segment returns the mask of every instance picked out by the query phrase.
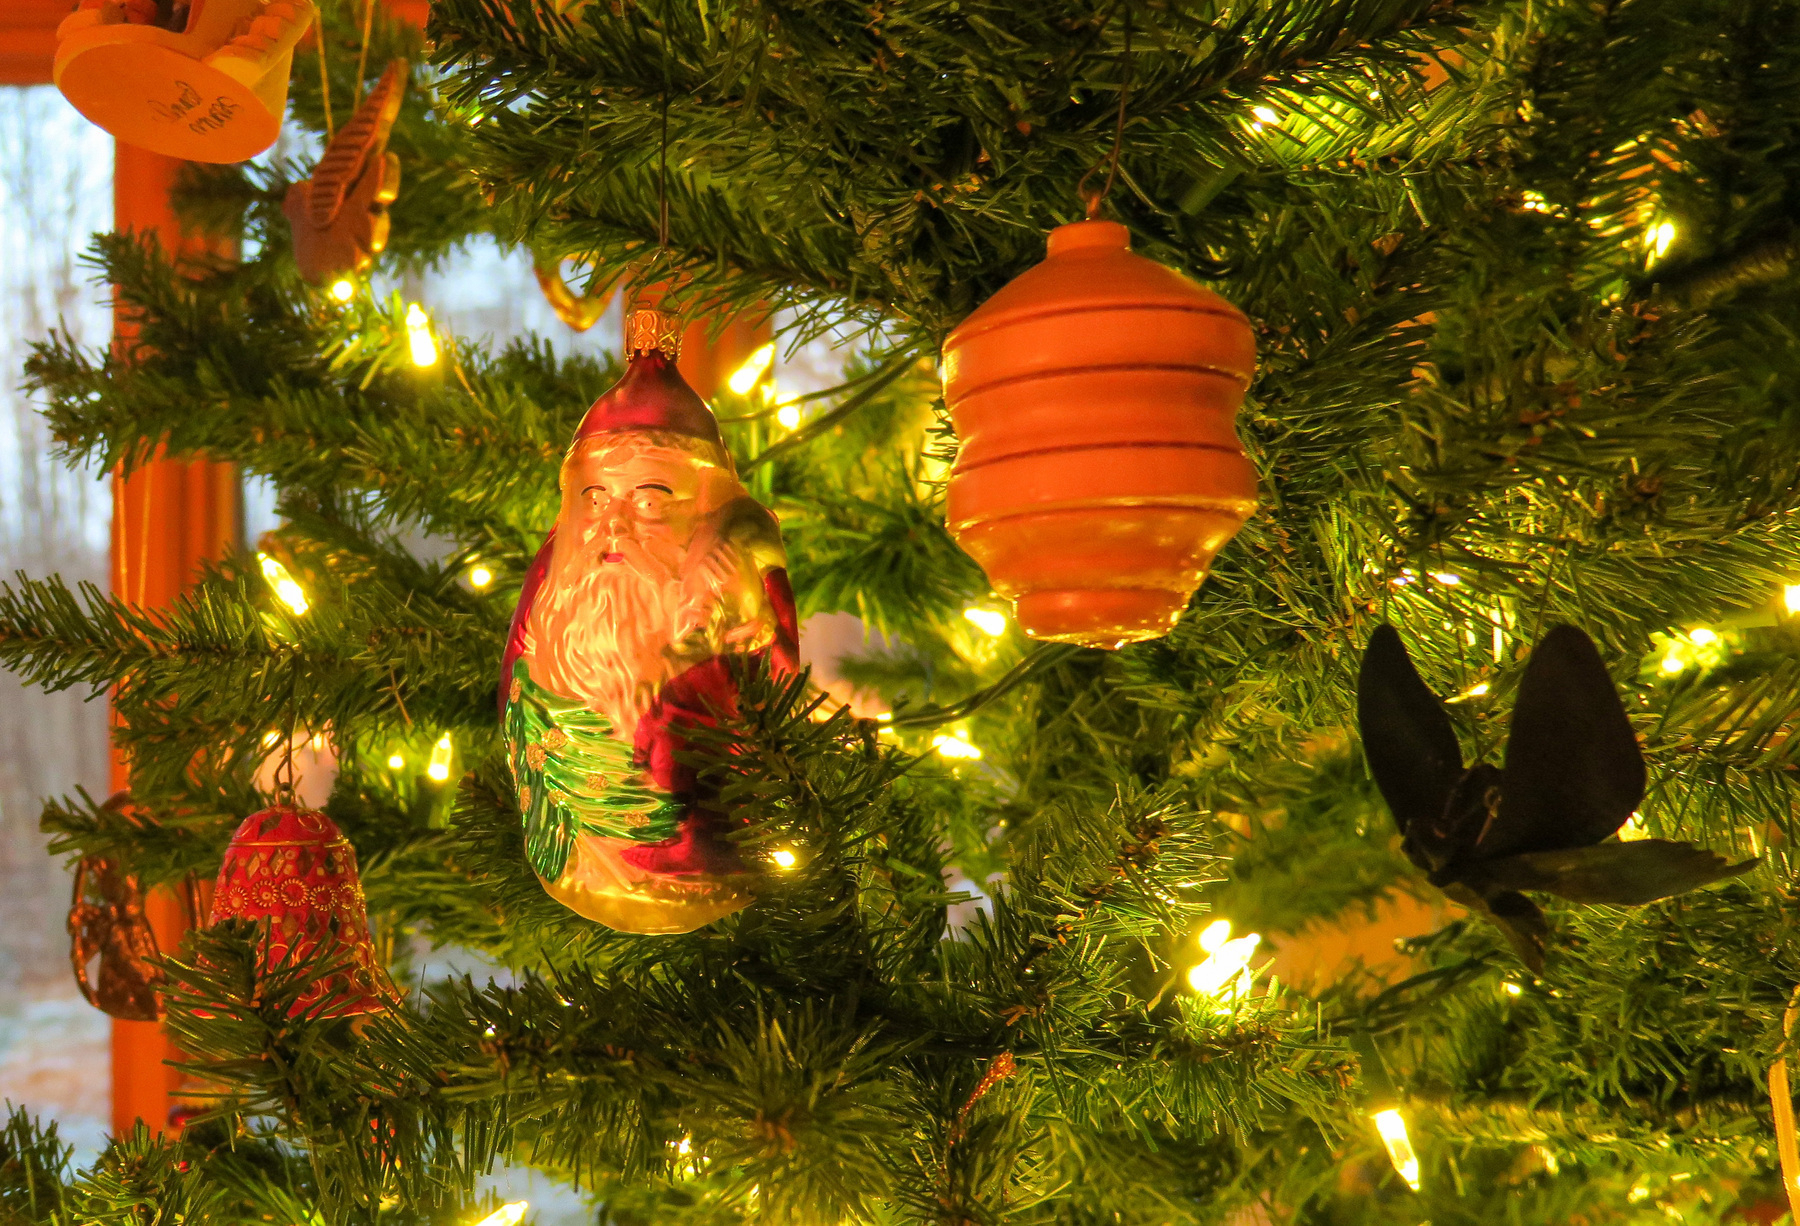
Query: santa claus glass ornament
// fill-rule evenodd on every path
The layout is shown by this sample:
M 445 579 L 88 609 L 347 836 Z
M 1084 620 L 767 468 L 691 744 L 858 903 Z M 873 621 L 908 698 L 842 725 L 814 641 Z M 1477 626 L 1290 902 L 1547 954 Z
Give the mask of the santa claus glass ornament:
M 680 756 L 691 730 L 735 712 L 736 687 L 728 656 L 762 656 L 780 676 L 798 667 L 795 615 L 776 518 L 741 485 L 712 412 L 676 371 L 679 324 L 661 311 L 639 310 L 627 321 L 626 373 L 586 413 L 561 469 L 561 514 L 526 576 L 505 652 L 500 693 L 504 729 L 531 866 L 550 895 L 582 915 L 620 931 L 649 934 L 687 933 L 751 902 L 740 858 L 728 838 L 732 817 Z
M 1254 337 L 1244 316 L 1223 299 L 1181 274 L 1130 251 L 1128 230 L 1114 221 L 1088 220 L 1052 230 L 1046 260 L 1002 288 L 951 333 L 943 353 L 944 391 L 961 445 L 948 487 L 947 522 L 958 542 L 984 569 L 996 592 L 1015 601 L 1017 622 L 1031 637 L 1106 649 L 1167 634 L 1202 581 L 1213 558 L 1255 509 L 1256 479 L 1235 434 L 1235 413 L 1254 371 Z
M 52 79 L 71 104 L 91 121 L 127 143 L 172 157 L 208 163 L 230 163 L 253 157 L 274 144 L 284 114 L 294 47 L 317 15 L 312 0 L 82 0 L 58 28 Z
M 265 970 L 278 969 L 314 955 L 323 947 L 336 946 L 348 965 L 310 986 L 295 1003 L 291 1014 L 331 1018 L 378 1012 L 392 1005 L 398 996 L 374 951 L 353 847 L 326 814 L 293 805 L 277 805 L 249 816 L 232 836 L 216 883 L 209 923 L 239 918 L 255 921 L 265 934 L 259 957 Z

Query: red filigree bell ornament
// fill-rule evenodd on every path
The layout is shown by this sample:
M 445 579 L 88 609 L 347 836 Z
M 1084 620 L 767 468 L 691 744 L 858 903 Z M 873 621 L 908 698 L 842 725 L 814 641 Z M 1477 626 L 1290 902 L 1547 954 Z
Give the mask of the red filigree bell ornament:
M 255 921 L 266 933 L 260 958 L 264 971 L 280 969 L 335 943 L 347 957 L 347 965 L 315 983 L 296 1002 L 290 1014 L 332 1018 L 384 1011 L 399 997 L 378 958 L 372 941 L 353 847 L 327 815 L 291 804 L 278 804 L 248 817 L 232 836 L 216 883 L 210 923 L 239 918 Z

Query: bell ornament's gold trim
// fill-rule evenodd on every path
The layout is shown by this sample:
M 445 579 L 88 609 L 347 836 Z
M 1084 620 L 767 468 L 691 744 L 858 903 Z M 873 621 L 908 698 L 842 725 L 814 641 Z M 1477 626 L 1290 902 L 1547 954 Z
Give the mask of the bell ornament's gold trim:
M 652 308 L 638 308 L 631 313 L 625 325 L 625 355 L 629 358 L 638 354 L 659 351 L 672 360 L 679 358 L 681 328 L 679 318 L 671 313 Z

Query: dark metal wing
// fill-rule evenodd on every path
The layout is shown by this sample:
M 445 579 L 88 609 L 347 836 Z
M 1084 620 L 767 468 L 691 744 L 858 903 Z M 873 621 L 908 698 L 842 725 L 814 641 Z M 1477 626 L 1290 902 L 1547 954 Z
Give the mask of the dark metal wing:
M 1372 774 L 1403 835 L 1417 823 L 1434 822 L 1444 814 L 1448 800 L 1464 772 L 1459 745 L 1446 709 L 1415 670 L 1397 632 L 1387 624 L 1375 629 L 1363 656 L 1358 685 L 1358 718 L 1363 747 Z
M 1641 750 L 1616 690 L 1590 637 L 1573 626 L 1559 625 L 1551 629 L 1533 651 L 1520 686 L 1511 724 L 1498 811 L 1479 842 L 1479 855 L 1486 858 L 1590 846 L 1613 834 L 1635 812 L 1644 794 L 1646 773 Z

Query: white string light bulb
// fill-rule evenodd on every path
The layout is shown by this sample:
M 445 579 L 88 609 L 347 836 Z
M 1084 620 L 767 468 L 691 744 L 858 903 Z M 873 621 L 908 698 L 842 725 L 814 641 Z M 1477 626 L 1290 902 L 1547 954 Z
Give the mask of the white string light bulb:
M 404 321 L 407 330 L 411 359 L 416 366 L 428 367 L 438 362 L 439 350 L 431 331 L 430 322 L 419 303 L 412 303 L 407 308 Z
M 258 553 L 257 557 L 263 575 L 278 598 L 296 615 L 304 615 L 308 610 L 310 605 L 303 589 L 280 561 L 265 553 Z
M 1421 1185 L 1419 1160 L 1410 1140 L 1405 1121 L 1398 1109 L 1390 1108 L 1375 1112 L 1373 1119 L 1396 1171 L 1412 1190 L 1418 1191 Z
M 747 395 L 761 380 L 773 364 L 775 347 L 772 343 L 762 346 L 753 352 L 728 379 L 727 383 L 733 393 L 740 396 Z
M 1218 920 L 1208 926 L 1199 936 L 1199 946 L 1208 956 L 1189 970 L 1188 982 L 1198 995 L 1210 1001 L 1219 1012 L 1228 1011 L 1253 980 L 1250 962 L 1262 940 L 1260 934 L 1252 933 L 1232 939 L 1230 920 Z
M 446 731 L 435 744 L 432 750 L 426 772 L 429 778 L 437 782 L 443 782 L 449 779 L 453 749 L 451 735 Z
M 964 609 L 963 617 L 991 637 L 998 637 L 1006 633 L 1007 619 L 1005 614 L 996 610 L 974 606 Z

